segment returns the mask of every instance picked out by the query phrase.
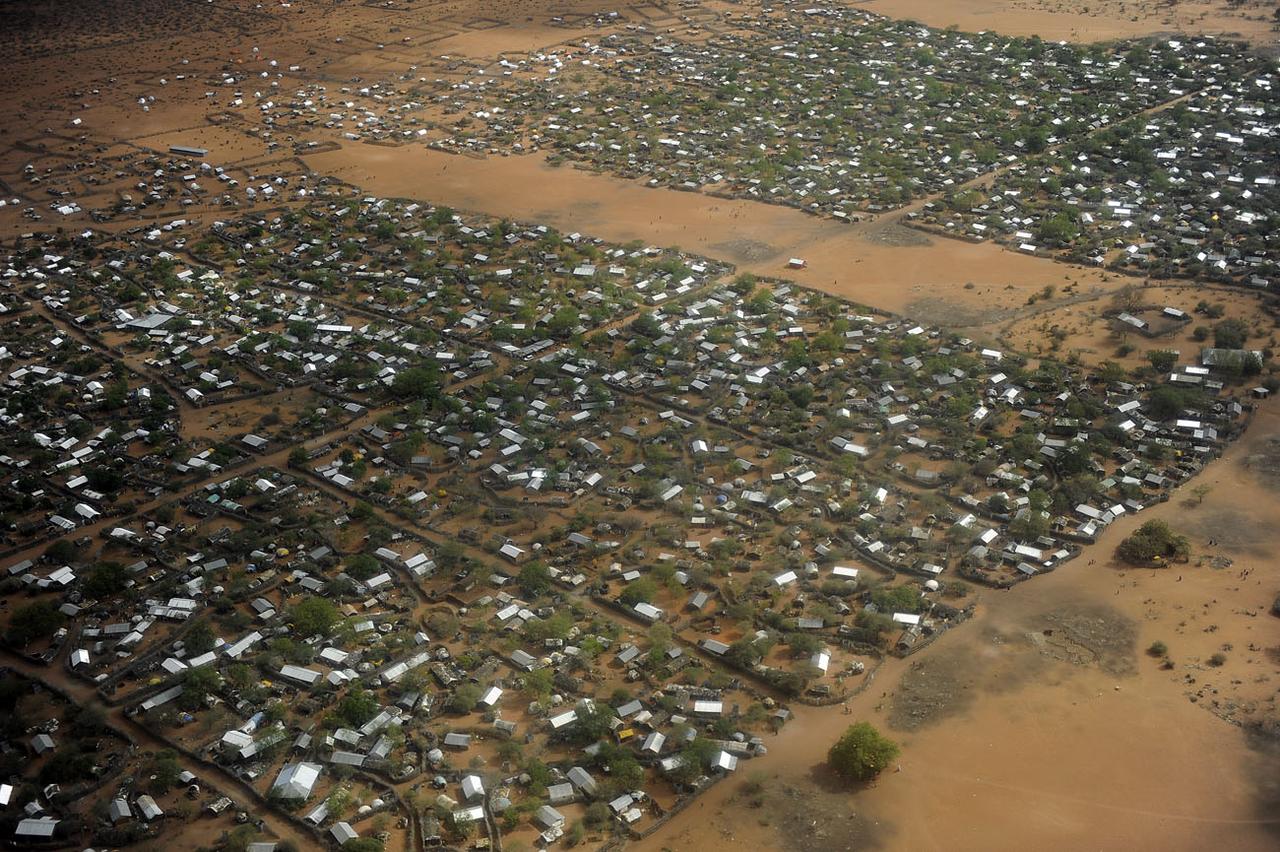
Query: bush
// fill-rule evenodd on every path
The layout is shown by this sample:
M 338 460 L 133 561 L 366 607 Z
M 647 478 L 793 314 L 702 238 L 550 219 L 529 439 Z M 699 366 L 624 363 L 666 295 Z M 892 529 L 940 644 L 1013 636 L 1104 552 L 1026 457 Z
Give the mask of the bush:
M 1120 543 L 1116 553 L 1126 562 L 1139 565 L 1149 565 L 1162 562 L 1169 559 L 1186 559 L 1190 552 L 1189 542 L 1185 536 L 1176 533 L 1162 520 L 1152 520 L 1147 522 Z
M 869 781 L 878 775 L 900 752 L 898 745 L 882 735 L 868 722 L 860 722 L 849 727 L 829 751 L 828 760 L 833 769 L 842 776 L 857 781 Z
M 1242 320 L 1233 318 L 1224 320 L 1216 325 L 1213 330 L 1215 347 L 1222 349 L 1242 349 L 1248 337 L 1248 327 Z
M 1216 667 L 1224 665 L 1227 659 L 1226 655 L 1220 652 L 1218 652 L 1209 657 L 1207 661 L 1209 665 Z
M 449 702 L 449 709 L 455 713 L 464 714 L 471 712 L 477 705 L 481 696 L 480 689 L 478 685 L 468 683 L 461 686 L 455 691 Z
M 550 587 L 551 577 L 549 569 L 542 561 L 531 561 L 524 565 L 518 575 L 518 583 L 523 593 L 531 599 L 535 599 L 545 593 Z
M 1184 408 L 1197 408 L 1201 402 L 1199 394 L 1193 390 L 1164 385 L 1156 388 L 1149 395 L 1147 405 L 1147 413 L 1155 420 L 1166 420 L 1180 414 Z
M 589 826 L 593 828 L 599 828 L 607 825 L 610 819 L 610 813 L 607 804 L 603 802 L 594 802 L 586 808 L 584 815 L 584 822 Z
M 922 604 L 919 591 L 915 586 L 908 584 L 889 589 L 879 588 L 872 592 L 872 600 L 881 612 L 902 612 L 915 613 L 920 611 Z
M 346 565 L 346 573 L 356 580 L 362 581 L 366 580 L 380 572 L 381 566 L 377 559 L 367 554 L 357 553 L 348 558 Z
M 372 837 L 354 838 L 348 841 L 341 847 L 344 852 L 384 852 L 384 844 L 380 839 Z
M 8 634 L 9 641 L 14 645 L 23 646 L 36 639 L 51 636 L 62 624 L 66 618 L 51 601 L 39 601 L 15 610 L 11 619 Z
M 290 609 L 289 616 L 294 625 L 297 635 L 304 638 L 316 635 L 327 635 L 329 631 L 338 620 L 339 614 L 333 603 L 327 599 L 318 597 L 308 597 Z
M 376 695 L 358 686 L 352 689 L 341 701 L 338 707 L 338 715 L 353 727 L 360 727 L 375 717 L 381 708 Z
M 651 578 L 641 577 L 628 585 L 622 592 L 620 596 L 620 601 L 629 606 L 633 606 L 638 603 L 652 601 L 657 592 L 657 585 Z
M 1155 350 L 1148 353 L 1148 359 L 1154 369 L 1160 373 L 1166 373 L 1172 370 L 1177 361 L 1178 353 L 1170 350 Z
M 1151 644 L 1148 649 L 1148 654 L 1154 657 L 1164 657 L 1167 655 L 1168 651 L 1167 645 L 1162 641 L 1157 640 Z
M 125 589 L 128 578 L 128 574 L 123 566 L 110 561 L 99 566 L 88 576 L 83 585 L 82 589 L 85 595 L 92 599 L 99 599 L 108 597 L 119 593 Z

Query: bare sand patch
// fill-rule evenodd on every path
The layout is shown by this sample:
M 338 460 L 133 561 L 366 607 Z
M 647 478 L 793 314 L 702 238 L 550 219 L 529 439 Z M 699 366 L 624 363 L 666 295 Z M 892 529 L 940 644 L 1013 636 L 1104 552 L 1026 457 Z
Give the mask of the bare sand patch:
M 1280 490 L 1280 436 L 1270 436 L 1259 445 L 1255 451 L 1244 457 L 1244 465 L 1259 482 L 1274 490 Z
M 1219 0 L 1170 4 L 1127 0 L 964 0 L 939 4 L 930 0 L 866 0 L 856 5 L 870 11 L 896 18 L 907 18 L 937 27 L 955 26 L 968 31 L 991 30 L 1011 35 L 1038 36 L 1047 40 L 1089 42 L 1179 32 L 1238 36 L 1260 45 L 1275 42 L 1268 18 L 1272 8 L 1262 2 L 1245 2 L 1235 5 Z
M 786 278 L 858 302 L 902 313 L 921 299 L 940 298 L 977 310 L 976 318 L 999 316 L 997 312 L 1023 305 L 1029 294 L 1070 279 L 1111 290 L 1123 284 L 1115 276 L 1006 251 L 993 244 L 941 239 L 924 245 L 887 245 L 863 238 L 863 231 L 879 232 L 886 223 L 848 224 L 817 218 L 790 208 L 746 200 L 729 200 L 641 184 L 583 170 L 550 166 L 542 154 L 482 159 L 445 153 L 417 146 L 389 147 L 357 144 L 303 158 L 312 169 L 339 177 L 372 192 L 395 197 L 409 197 L 500 217 L 549 223 L 566 232 L 578 231 L 622 243 L 633 241 L 671 246 L 736 263 L 742 271 Z M 786 261 L 793 256 L 807 262 L 804 269 L 789 269 Z M 755 260 L 766 247 L 778 252 Z

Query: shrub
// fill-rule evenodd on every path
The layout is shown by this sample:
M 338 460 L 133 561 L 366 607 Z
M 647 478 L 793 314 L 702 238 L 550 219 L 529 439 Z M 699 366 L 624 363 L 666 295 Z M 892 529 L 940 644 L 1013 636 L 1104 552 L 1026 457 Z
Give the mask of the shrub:
M 377 559 L 367 554 L 359 553 L 348 558 L 346 566 L 347 573 L 355 579 L 361 581 L 369 579 L 380 571 L 380 564 Z
M 1215 347 L 1223 349 L 1242 349 L 1248 336 L 1248 327 L 1242 320 L 1233 318 L 1224 320 L 1216 325 L 1213 330 Z
M 65 618 L 52 601 L 39 601 L 15 610 L 10 621 L 8 640 L 14 645 L 23 646 L 34 640 L 50 636 L 61 626 Z
M 474 684 L 466 684 L 459 687 L 454 693 L 449 702 L 449 709 L 456 713 L 463 714 L 471 712 L 476 706 L 481 696 L 479 687 Z
M 338 715 L 350 725 L 356 727 L 363 725 L 376 716 L 381 708 L 376 695 L 357 686 L 352 689 L 342 700 L 337 709 Z
M 1177 361 L 1178 355 L 1176 352 L 1169 350 L 1155 350 L 1148 353 L 1148 360 L 1156 371 L 1160 373 L 1167 373 L 1173 368 Z
M 889 589 L 879 588 L 872 592 L 872 600 L 881 612 L 907 612 L 912 613 L 919 612 L 922 604 L 919 591 L 915 586 L 908 584 Z
M 1162 641 L 1157 640 L 1150 645 L 1147 653 L 1154 657 L 1164 657 L 1167 655 L 1168 651 L 1167 645 Z
M 856 781 L 869 781 L 878 775 L 900 752 L 898 745 L 882 735 L 868 722 L 860 722 L 849 727 L 829 751 L 828 760 L 833 769 L 842 776 Z
M 308 597 L 290 609 L 289 616 L 299 637 L 310 637 L 316 635 L 327 635 L 329 631 L 338 620 L 339 614 L 333 603 L 326 598 Z
M 532 599 L 538 597 L 547 592 L 550 587 L 551 577 L 548 567 L 540 561 L 531 561 L 523 566 L 518 577 L 518 582 L 525 595 Z
M 609 809 L 606 803 L 602 802 L 594 802 L 586 808 L 584 815 L 584 822 L 589 826 L 595 828 L 599 828 L 608 824 L 610 817 Z
M 1189 556 L 1190 548 L 1186 537 L 1176 533 L 1162 520 L 1152 520 L 1147 522 L 1120 543 L 1116 553 L 1127 562 L 1139 565 L 1148 565 L 1161 562 L 1168 559 L 1184 559 Z
M 633 606 L 638 603 L 652 601 L 657 592 L 657 585 L 651 578 L 641 577 L 624 588 L 620 596 L 620 601 L 629 606 Z

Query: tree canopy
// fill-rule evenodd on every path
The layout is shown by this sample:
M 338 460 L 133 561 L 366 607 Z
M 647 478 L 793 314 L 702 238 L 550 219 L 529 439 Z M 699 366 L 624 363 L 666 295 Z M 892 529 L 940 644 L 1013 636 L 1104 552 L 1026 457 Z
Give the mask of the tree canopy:
M 874 726 L 866 722 L 859 722 L 849 727 L 836 743 L 831 748 L 828 755 L 829 763 L 837 773 L 847 778 L 859 781 L 869 781 L 881 772 L 900 752 L 898 745 L 880 734 Z
M 1156 563 L 1169 559 L 1184 559 L 1189 556 L 1190 548 L 1187 537 L 1176 533 L 1163 520 L 1150 520 L 1121 542 L 1117 549 L 1118 555 L 1127 562 L 1140 565 L 1146 565 Z
M 537 560 L 526 563 L 522 568 L 518 577 L 518 583 L 523 593 L 532 599 L 540 596 L 546 592 L 550 586 L 551 577 L 549 569 L 543 562 Z
M 51 636 L 62 624 L 66 618 L 51 601 L 38 601 L 13 611 L 8 632 L 8 638 L 11 643 L 20 646 L 25 645 L 33 640 Z
M 308 597 L 290 609 L 290 618 L 299 636 L 304 637 L 327 634 L 339 618 L 339 613 L 333 603 L 326 598 Z

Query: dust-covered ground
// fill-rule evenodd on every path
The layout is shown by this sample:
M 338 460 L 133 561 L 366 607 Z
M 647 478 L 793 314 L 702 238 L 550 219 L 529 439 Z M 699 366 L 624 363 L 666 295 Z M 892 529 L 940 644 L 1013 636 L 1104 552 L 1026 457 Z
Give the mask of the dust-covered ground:
M 1274 43 L 1273 18 L 1274 4 L 1265 0 L 1195 0 L 1180 2 L 1153 2 L 1149 0 L 953 0 L 943 3 L 932 0 L 863 0 L 858 6 L 893 17 L 905 17 L 938 27 L 956 26 L 966 30 L 992 30 L 1013 35 L 1037 35 L 1045 39 L 1088 42 L 1165 33 L 1192 32 L 1241 37 L 1262 48 Z
M 1084 602 L 1076 604 L 1062 604 L 999 629 L 983 627 L 967 642 L 957 643 L 911 662 L 890 702 L 889 723 L 895 730 L 912 731 L 965 713 L 978 694 L 1008 692 L 1047 675 L 1053 660 L 1075 666 L 1091 666 L 1113 676 L 1132 675 L 1135 669 L 1137 628 L 1135 620 L 1104 603 Z
M 784 849 L 790 852 L 809 852 L 816 849 L 831 850 L 873 850 L 890 848 L 895 830 L 893 825 L 863 813 L 855 806 L 851 806 L 849 789 L 818 770 L 810 779 L 780 781 L 761 773 L 751 773 L 726 780 L 721 784 L 730 791 L 726 808 L 713 813 L 708 821 L 711 830 L 727 846 L 741 842 L 758 831 L 775 839 L 768 848 Z
M 1251 471 L 1261 484 L 1270 489 L 1280 492 L 1280 435 L 1270 437 L 1259 445 L 1255 451 L 1246 456 L 1244 462 L 1247 469 Z

